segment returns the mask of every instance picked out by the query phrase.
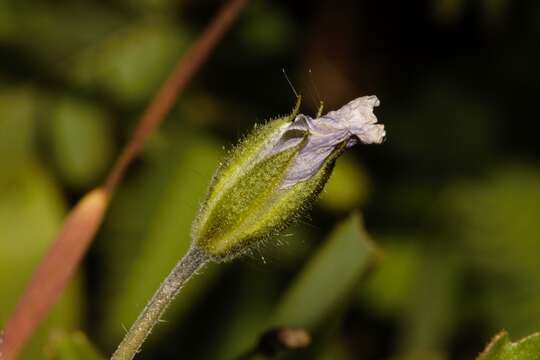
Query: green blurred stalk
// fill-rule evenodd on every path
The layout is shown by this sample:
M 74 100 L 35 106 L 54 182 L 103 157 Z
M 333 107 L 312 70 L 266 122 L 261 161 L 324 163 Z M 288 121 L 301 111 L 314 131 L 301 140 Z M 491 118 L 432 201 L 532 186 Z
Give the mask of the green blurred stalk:
M 191 277 L 196 271 L 207 263 L 209 259 L 201 250 L 194 246 L 192 246 L 185 255 L 176 265 L 160 286 L 132 326 L 112 356 L 110 360 L 128 360 L 133 359 L 143 343 L 168 306 L 179 292 L 183 286 Z

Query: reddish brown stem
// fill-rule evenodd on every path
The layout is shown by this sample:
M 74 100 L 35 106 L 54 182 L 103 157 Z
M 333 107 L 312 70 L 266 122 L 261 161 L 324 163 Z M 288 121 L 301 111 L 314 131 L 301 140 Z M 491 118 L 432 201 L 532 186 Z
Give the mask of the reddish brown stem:
M 36 327 L 56 301 L 76 270 L 82 256 L 86 251 L 102 220 L 103 215 L 109 199 L 108 194 L 101 188 L 92 191 L 82 198 L 72 211 L 64 223 L 56 239 L 34 273 L 23 295 L 5 326 L 3 340 L 0 346 L 0 360 L 14 359 Z
M 129 142 L 124 148 L 106 180 L 105 185 L 85 195 L 72 210 L 61 228 L 57 237 L 35 271 L 22 296 L 0 334 L 0 359 L 5 360 L 15 359 L 26 342 L 55 303 L 73 276 L 102 222 L 103 217 L 108 207 L 110 198 L 122 179 L 129 165 L 138 154 L 147 138 L 165 118 L 175 101 L 230 27 L 248 0 L 230 0 L 223 7 L 205 30 L 178 63 L 140 119 Z

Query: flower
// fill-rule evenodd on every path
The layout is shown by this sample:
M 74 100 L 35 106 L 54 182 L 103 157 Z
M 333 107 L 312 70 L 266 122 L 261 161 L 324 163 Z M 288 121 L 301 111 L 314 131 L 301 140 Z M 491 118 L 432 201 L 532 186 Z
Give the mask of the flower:
M 299 112 L 300 98 L 292 114 L 269 122 L 261 127 L 256 127 L 254 132 L 245 138 L 229 155 L 225 162 L 221 164 L 212 181 L 206 198 L 193 225 L 194 245 L 198 247 L 209 257 L 217 261 L 228 260 L 246 251 L 259 242 L 278 233 L 293 221 L 314 201 L 328 179 L 336 159 L 346 149 L 360 142 L 366 144 L 381 143 L 385 136 L 384 126 L 378 123 L 372 109 L 380 104 L 376 96 L 365 96 L 353 100 L 341 108 L 314 119 Z

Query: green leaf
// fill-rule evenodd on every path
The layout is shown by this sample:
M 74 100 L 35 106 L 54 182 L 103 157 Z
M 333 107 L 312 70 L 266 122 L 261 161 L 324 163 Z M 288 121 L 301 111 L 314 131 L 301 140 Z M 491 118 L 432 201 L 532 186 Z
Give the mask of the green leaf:
M 503 331 L 493 338 L 491 342 L 482 353 L 478 356 L 477 360 L 540 360 L 540 333 L 536 333 L 529 336 L 516 342 L 511 342 L 510 338 L 507 332 Z
M 443 351 L 447 346 L 450 337 L 459 319 L 459 281 L 462 275 L 462 263 L 461 258 L 447 251 L 445 257 L 437 256 L 438 251 L 428 250 L 420 251 L 421 256 L 418 266 L 424 271 L 418 271 L 410 290 L 410 296 L 404 309 L 400 314 L 403 332 L 401 333 L 400 350 L 400 355 L 419 353 L 438 353 Z
M 537 325 L 540 321 L 540 285 L 538 281 L 540 250 L 540 233 L 538 229 L 540 188 L 540 168 L 535 164 L 509 163 L 477 180 L 461 181 L 448 188 L 443 197 L 447 230 L 457 241 L 458 251 L 468 256 L 462 257 L 475 270 L 479 285 L 474 301 L 492 329 L 504 328 L 519 338 L 538 330 Z
M 65 3 L 42 3 L 31 1 L 19 2 L 21 1 L 2 1 L 0 13 L 0 41 L 15 47 L 44 67 L 47 73 L 61 69 L 67 69 L 66 61 L 78 52 L 85 48 L 92 48 L 95 43 L 115 31 L 121 25 L 126 23 L 127 19 L 117 12 L 109 11 L 107 7 L 88 2 L 82 3 L 73 2 Z
M 382 244 L 383 256 L 368 280 L 359 289 L 362 306 L 367 307 L 370 313 L 387 318 L 392 317 L 400 322 L 400 330 L 396 355 L 401 359 L 419 359 L 439 357 L 444 353 L 451 335 L 462 314 L 459 310 L 460 282 L 463 276 L 463 262 L 461 254 L 454 254 L 448 248 L 431 245 L 422 245 L 431 241 L 435 243 L 438 239 L 432 235 L 418 233 L 414 234 L 403 234 L 389 233 L 378 237 Z
M 110 34 L 83 51 L 78 52 L 66 69 L 68 78 L 81 86 L 105 92 L 123 105 L 132 105 L 145 100 L 153 94 L 164 80 L 178 58 L 188 47 L 190 40 L 190 36 L 186 30 L 177 26 L 176 22 L 168 21 L 164 18 L 157 21 L 142 21 L 122 28 Z
M 46 73 L 48 77 L 52 76 L 88 90 L 103 92 L 108 99 L 129 106 L 145 100 L 152 95 L 163 81 L 180 55 L 186 50 L 191 38 L 186 29 L 179 24 L 176 10 L 158 17 L 146 16 L 139 20 L 111 7 L 92 2 L 46 3 L 23 2 L 10 0 L 7 5 L 0 1 L 0 42 L 15 48 L 28 58 Z
M 82 332 L 76 332 L 70 335 L 65 335 L 63 334 L 57 337 L 53 338 L 50 345 L 48 354 L 48 359 L 53 360 L 103 360 L 106 358 L 101 355 Z
M 111 129 L 111 119 L 101 107 L 93 103 L 66 97 L 59 100 L 50 114 L 49 125 L 50 146 L 53 158 L 63 180 L 73 188 L 81 188 L 93 185 L 100 179 L 111 161 L 113 144 Z
M 368 268 L 377 255 L 377 250 L 364 229 L 360 215 L 354 214 L 345 221 L 337 226 L 329 238 L 320 248 L 292 283 L 290 287 L 285 293 L 278 306 L 271 322 L 274 326 L 294 326 L 314 328 L 336 311 L 347 297 L 355 288 L 362 275 Z
M 22 164 L 33 156 L 33 143 L 35 130 L 37 109 L 35 96 L 33 91 L 23 88 L 15 88 L 17 89 L 4 90 L 0 92 L 0 165 L 3 169 L 3 172 L 8 173 L 7 169 Z
M 4 323 L 19 299 L 32 273 L 54 239 L 65 212 L 65 206 L 60 191 L 47 172 L 32 161 L 28 161 L 25 165 L 0 176 L 0 240 L 0 282 L 1 286 L 0 307 L 0 324 Z M 40 359 L 48 334 L 54 331 L 69 330 L 79 326 L 83 310 L 80 300 L 81 280 L 78 276 L 64 292 L 59 301 L 26 345 L 19 359 Z
M 411 302 L 411 291 L 418 282 L 420 273 L 422 269 L 422 250 L 418 243 L 410 240 L 417 239 L 413 236 L 393 234 L 378 236 L 383 252 L 383 256 L 377 267 L 363 286 L 358 289 L 360 300 L 374 313 L 386 316 L 398 316 L 404 313 L 406 308 Z

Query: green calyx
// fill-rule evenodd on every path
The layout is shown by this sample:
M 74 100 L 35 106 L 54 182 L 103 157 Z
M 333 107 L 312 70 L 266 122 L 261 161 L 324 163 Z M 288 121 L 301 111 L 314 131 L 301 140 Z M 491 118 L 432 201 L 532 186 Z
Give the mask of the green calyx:
M 193 227 L 194 244 L 215 261 L 224 261 L 235 257 L 247 251 L 258 243 L 280 232 L 298 217 L 312 202 L 322 189 L 330 174 L 334 161 L 342 150 L 338 149 L 327 159 L 319 171 L 311 178 L 285 189 L 281 188 L 282 180 L 286 174 L 293 159 L 304 145 L 305 141 L 301 141 L 298 145 L 260 160 L 257 157 L 277 132 L 280 127 L 294 119 L 298 113 L 300 99 L 298 99 L 295 109 L 290 115 L 279 118 L 257 128 L 234 149 L 218 170 L 211 183 L 207 197 L 202 206 Z

